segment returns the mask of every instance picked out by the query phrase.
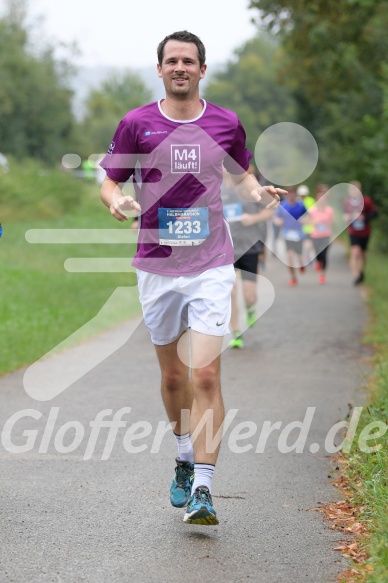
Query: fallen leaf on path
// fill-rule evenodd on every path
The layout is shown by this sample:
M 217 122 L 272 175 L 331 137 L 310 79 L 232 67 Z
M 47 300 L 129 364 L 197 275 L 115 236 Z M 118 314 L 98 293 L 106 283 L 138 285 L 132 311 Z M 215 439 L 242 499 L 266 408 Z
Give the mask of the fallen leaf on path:
M 358 583 L 364 580 L 365 571 L 373 571 L 373 566 L 365 561 L 369 559 L 366 551 L 363 547 L 360 535 L 367 533 L 367 526 L 359 520 L 363 511 L 363 507 L 357 507 L 353 502 L 354 491 L 351 487 L 349 478 L 342 473 L 346 470 L 347 460 L 341 456 L 337 456 L 333 459 L 339 469 L 340 475 L 334 480 L 334 484 L 343 496 L 342 500 L 325 504 L 319 507 L 306 509 L 321 512 L 325 519 L 330 522 L 330 529 L 342 532 L 350 537 L 349 540 L 340 541 L 338 545 L 332 550 L 341 552 L 343 556 L 351 560 L 357 567 L 352 568 L 342 572 L 338 577 L 337 582 Z

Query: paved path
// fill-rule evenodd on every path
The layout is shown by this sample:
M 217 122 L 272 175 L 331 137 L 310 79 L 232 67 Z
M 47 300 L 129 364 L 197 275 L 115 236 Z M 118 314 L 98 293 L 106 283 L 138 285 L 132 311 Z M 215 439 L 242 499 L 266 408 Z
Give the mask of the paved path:
M 242 351 L 226 350 L 223 359 L 223 386 L 226 410 L 238 409 L 224 440 L 214 482 L 214 500 L 221 522 L 217 528 L 184 525 L 181 511 L 169 506 L 168 491 L 174 466 L 175 446 L 170 434 L 166 435 L 158 453 L 150 453 L 158 424 L 166 419 L 158 390 L 159 375 L 148 333 L 141 324 L 128 343 L 52 401 L 36 402 L 23 391 L 23 370 L 0 379 L 2 398 L 1 426 L 18 411 L 32 409 L 43 414 L 40 419 L 25 417 L 16 422 L 9 436 L 17 446 L 37 438 L 27 453 L 11 454 L 1 447 L 1 529 L 0 582 L 35 583 L 165 583 L 198 582 L 233 583 L 248 581 L 267 583 L 331 582 L 346 563 L 332 549 L 341 536 L 328 528 L 319 513 L 307 510 L 339 497 L 328 476 L 331 461 L 323 446 L 328 430 L 346 415 L 349 403 L 362 404 L 361 386 L 363 379 L 361 339 L 366 315 L 360 290 L 352 287 L 342 247 L 333 246 L 327 286 L 319 286 L 313 269 L 300 278 L 300 286 L 288 289 L 286 267 L 271 257 L 264 275 L 273 284 L 262 282 L 261 306 L 270 305 L 274 286 L 274 303 L 246 335 L 246 348 Z M 109 430 L 102 429 L 90 459 L 84 460 L 91 428 L 89 424 L 103 408 L 115 412 L 124 406 L 133 408 L 122 417 L 127 425 L 119 430 L 109 459 L 101 461 Z M 291 421 L 303 421 L 308 407 L 315 408 L 303 453 L 279 453 L 279 432 Z M 128 427 L 145 420 L 151 435 L 132 442 L 132 447 L 147 446 L 145 452 L 127 453 L 122 442 Z M 227 440 L 239 422 L 249 422 L 254 435 L 236 443 L 253 447 L 245 453 L 232 452 Z M 283 424 L 270 435 L 262 453 L 255 452 L 264 421 Z M 86 345 L 92 351 L 111 341 L 122 331 L 123 326 Z M 70 446 L 76 433 L 67 424 L 74 421 L 81 441 L 72 452 L 57 453 L 56 448 Z M 64 370 L 82 353 L 73 348 L 62 355 Z M 298 430 L 288 436 L 287 445 L 294 443 Z M 315 454 L 309 451 L 313 442 L 321 447 Z M 52 436 L 47 425 L 48 418 L 53 422 Z

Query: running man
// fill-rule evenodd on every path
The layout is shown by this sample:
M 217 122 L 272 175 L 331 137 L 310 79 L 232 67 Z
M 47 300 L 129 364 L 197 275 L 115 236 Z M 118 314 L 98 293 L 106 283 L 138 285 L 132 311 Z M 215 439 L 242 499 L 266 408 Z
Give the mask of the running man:
M 350 257 L 350 268 L 354 279 L 353 280 L 354 285 L 360 285 L 364 280 L 365 275 L 366 255 L 371 229 L 370 221 L 377 216 L 377 211 L 374 203 L 370 197 L 362 194 L 361 187 L 361 183 L 357 181 L 352 181 L 348 186 L 348 196 L 344 202 L 345 219 L 347 222 L 352 221 L 349 226 L 348 230 L 351 248 Z
M 224 412 L 220 383 L 220 355 L 223 336 L 228 332 L 231 293 L 235 278 L 233 248 L 227 223 L 224 219 L 220 191 L 222 180 L 222 164 L 233 176 L 234 184 L 243 198 L 275 208 L 278 204 L 280 190 L 272 186 L 260 187 L 256 179 L 247 172 L 252 155 L 246 148 L 244 130 L 235 113 L 207 102 L 199 97 L 199 83 L 206 71 L 204 44 L 197 36 L 182 30 L 167 36 L 159 45 L 157 71 L 164 84 L 166 94 L 165 99 L 143 106 L 128 113 L 119 124 L 108 152 L 102 163 L 108 173 L 101 189 L 101 197 L 113 217 L 121 222 L 127 220 L 126 210 L 134 210 L 140 215 L 137 253 L 132 263 L 137 269 L 139 292 L 145 322 L 156 350 L 161 372 L 161 393 L 168 417 L 174 428 L 178 451 L 175 476 L 170 489 L 170 499 L 173 506 L 187 509 L 183 520 L 188 523 L 216 525 L 218 521 L 211 497 L 211 485 L 220 443 L 213 438 L 221 436 Z M 138 202 L 122 194 L 122 186 L 132 175 Z M 190 360 L 185 350 L 190 343 Z
M 312 262 L 315 256 L 314 251 L 313 243 L 311 239 L 311 234 L 313 230 L 313 226 L 307 222 L 302 225 L 302 229 L 304 236 L 302 247 L 302 256 L 304 260 L 304 263 L 309 264 Z M 311 207 L 313 207 L 316 201 L 314 197 L 310 195 L 310 191 L 307 185 L 302 184 L 297 187 L 297 195 L 305 207 L 308 212 Z
M 225 171 L 221 191 L 221 195 L 224 207 L 224 214 L 229 223 L 233 242 L 235 259 L 234 266 L 241 276 L 243 297 L 246 311 L 246 322 L 248 327 L 255 326 L 257 318 L 256 310 L 257 296 L 257 277 L 259 270 L 259 257 L 263 250 L 263 232 L 261 226 L 274 215 L 272 211 L 255 202 L 242 201 L 235 189 L 229 174 Z M 236 279 L 232 292 L 232 309 L 230 325 L 233 337 L 229 344 L 230 347 L 242 349 L 244 345 L 244 340 L 240 325 L 240 318 L 238 302 L 238 279 Z
M 322 184 L 318 184 L 316 191 L 316 204 L 309 209 L 309 215 L 313 229 L 311 233 L 311 237 L 314 247 L 316 258 L 316 263 L 317 269 L 320 273 L 318 280 L 320 284 L 326 284 L 327 254 L 332 234 L 332 228 L 335 216 L 333 208 L 327 204 L 325 194 L 329 189 L 328 185 Z
M 302 243 L 304 238 L 304 234 L 302 228 L 303 215 L 305 215 L 307 211 L 303 203 L 297 199 L 297 195 L 296 188 L 293 186 L 289 188 L 287 196 L 276 210 L 273 220 L 275 224 L 282 227 L 282 235 L 286 244 L 288 268 L 290 273 L 289 286 L 293 286 L 297 285 L 296 269 L 299 264 L 300 273 L 304 273 L 305 269 L 302 256 Z M 308 220 L 306 214 L 305 220 Z

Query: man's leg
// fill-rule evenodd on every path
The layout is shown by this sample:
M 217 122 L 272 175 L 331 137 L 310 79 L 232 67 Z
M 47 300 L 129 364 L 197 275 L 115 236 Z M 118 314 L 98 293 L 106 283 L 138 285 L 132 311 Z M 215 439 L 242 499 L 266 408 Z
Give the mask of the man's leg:
M 256 305 L 257 299 L 257 282 L 250 279 L 243 279 L 243 292 L 245 304 L 248 309 Z
M 178 455 L 176 462 L 175 474 L 170 489 L 170 502 L 175 507 L 181 508 L 185 506 L 191 495 L 191 485 L 193 480 L 194 466 L 194 453 L 189 431 L 190 415 L 193 398 L 192 385 L 189 376 L 189 369 L 186 363 L 187 359 L 181 359 L 178 354 L 178 340 L 167 345 L 155 345 L 156 351 L 160 366 L 162 379 L 161 386 L 162 399 L 170 422 L 174 424 L 174 433 L 178 449 Z
M 174 432 L 180 434 L 188 432 L 195 436 L 194 448 L 195 460 L 204 463 L 215 464 L 218 454 L 220 443 L 214 449 L 211 442 L 221 426 L 224 416 L 224 412 L 220 382 L 220 354 L 222 346 L 222 337 L 211 336 L 191 330 L 192 368 L 192 379 L 189 378 L 189 368 L 181 359 L 178 354 L 178 342 L 185 342 L 183 338 L 164 346 L 155 346 L 162 374 L 162 397 L 170 422 L 176 422 Z M 188 416 L 182 420 L 181 415 L 182 409 L 191 410 L 190 421 L 188 425 Z M 201 420 L 207 421 L 197 434 L 195 429 Z M 208 431 L 208 447 L 206 447 L 206 435 L 207 427 L 211 427 Z
M 220 354 L 222 346 L 222 337 L 211 336 L 191 330 L 192 362 L 192 383 L 194 397 L 191 410 L 190 427 L 190 434 L 195 437 L 194 443 L 195 462 L 215 465 L 218 455 L 221 440 L 214 441 L 215 436 L 221 434 L 220 430 L 224 417 L 224 407 L 221 393 L 220 374 Z
M 257 277 L 259 270 L 259 253 L 246 253 L 241 259 L 242 263 L 241 268 L 241 273 L 243 288 L 243 294 L 246 311 L 246 322 L 249 327 L 253 327 L 256 323 L 257 317 L 256 313 L 257 293 Z
M 242 286 L 246 316 L 246 322 L 249 327 L 253 327 L 256 323 L 257 317 L 255 308 L 257 300 L 257 277 L 259 266 L 259 253 L 246 253 L 237 261 L 238 268 L 241 274 Z M 233 348 L 243 348 L 244 344 L 243 336 L 239 329 L 240 328 L 239 313 L 237 297 L 237 279 L 232 290 L 232 305 L 231 328 L 233 336 L 229 346 Z
M 184 519 L 186 523 L 205 525 L 217 525 L 218 521 L 213 505 L 211 494 L 211 483 L 220 447 L 224 410 L 220 381 L 220 354 L 222 347 L 222 337 L 206 335 L 192 330 L 191 335 L 192 382 L 194 397 L 191 411 L 190 430 L 194 446 L 194 481 L 192 485 L 192 495 L 188 502 Z
M 243 289 L 244 299 L 246 310 L 246 320 L 247 324 L 250 328 L 256 326 L 257 316 L 256 310 L 257 296 L 257 271 L 256 273 L 246 272 L 243 276 Z M 257 265 L 257 269 L 258 271 L 258 263 Z
M 318 280 L 320 284 L 322 284 L 326 283 L 326 277 L 325 273 L 327 264 L 326 255 L 327 257 L 327 247 L 324 247 L 317 255 L 317 260 L 319 263 L 320 271 L 319 280 Z
M 363 273 L 365 265 L 365 253 L 362 249 L 360 245 L 352 245 L 350 252 L 350 267 L 355 284 L 361 283 L 363 279 Z
M 312 239 L 308 236 L 306 236 L 306 237 L 303 241 L 302 246 L 303 250 L 302 257 L 300 263 L 301 265 L 310 264 L 314 259 L 314 250 L 313 243 Z
M 226 265 L 205 272 L 196 278 L 195 284 L 191 290 L 191 299 L 188 311 L 188 320 L 190 328 L 190 339 L 191 359 L 185 363 L 190 366 L 193 391 L 193 399 L 190 422 L 190 431 L 194 447 L 194 481 L 190 498 L 187 505 L 184 521 L 188 523 L 214 525 L 218 523 L 211 496 L 211 482 L 219 450 L 224 416 L 224 410 L 220 382 L 220 356 L 222 349 L 224 335 L 227 334 L 231 315 L 231 306 L 230 297 L 236 277 L 234 266 Z M 180 344 L 187 346 L 188 335 L 184 335 L 178 344 L 178 353 L 180 350 Z M 187 350 L 182 350 L 182 357 L 187 357 Z
M 363 275 L 365 270 L 366 264 L 366 258 L 367 254 L 366 250 L 363 250 L 362 248 L 361 253 L 361 262 L 360 260 L 361 266 L 361 272 Z
M 232 290 L 231 299 L 231 317 L 230 326 L 233 333 L 239 331 L 239 322 L 238 299 L 238 282 L 237 277 Z
M 297 254 L 297 257 L 299 265 L 299 269 L 301 273 L 304 273 L 305 271 L 305 267 L 302 255 L 301 254 Z
M 240 330 L 240 319 L 238 301 L 238 280 L 237 277 L 232 290 L 231 299 L 231 317 L 230 326 L 233 337 L 228 345 L 232 348 L 243 348 L 244 342 L 242 334 Z
M 218 524 L 210 495 L 212 475 L 219 451 L 224 410 L 220 384 L 220 354 L 222 346 L 222 337 L 211 336 L 190 330 L 191 342 L 188 342 L 189 336 L 187 332 L 178 340 L 165 346 L 155 346 L 162 374 L 162 397 L 170 422 L 176 422 L 174 433 L 180 434 L 188 432 L 194 437 L 194 458 L 197 469 L 197 478 L 201 483 L 196 495 L 191 497 L 192 504 L 191 517 L 185 518 L 187 522 L 198 524 Z M 176 477 L 174 478 L 172 488 L 183 490 L 179 481 L 179 464 Z M 187 415 L 181 416 L 181 409 L 191 410 L 190 422 Z M 190 357 L 192 366 L 192 377 L 190 381 L 188 363 Z M 189 343 L 191 347 L 191 356 L 188 355 Z M 196 484 L 192 489 L 192 494 L 197 488 Z M 172 505 L 183 507 L 180 503 Z
M 187 365 L 180 357 L 177 350 L 179 339 L 171 343 L 163 346 L 155 345 L 155 347 L 161 371 L 161 392 L 164 405 L 170 422 L 176 423 L 174 432 L 179 435 L 189 432 L 189 416 L 186 415 L 186 419 L 181 414 L 182 410 L 191 410 L 193 399 L 193 389 L 189 374 L 189 369 Z
M 295 252 L 290 248 L 287 249 L 288 268 L 290 275 L 289 285 L 292 286 L 297 285 L 296 270 L 294 266 L 295 256 Z

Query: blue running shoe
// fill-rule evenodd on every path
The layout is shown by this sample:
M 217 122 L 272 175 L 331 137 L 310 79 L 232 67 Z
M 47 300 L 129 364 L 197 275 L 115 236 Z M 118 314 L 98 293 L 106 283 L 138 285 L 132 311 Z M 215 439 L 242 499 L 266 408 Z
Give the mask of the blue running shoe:
M 216 514 L 216 512 L 212 505 L 212 498 L 208 488 L 204 486 L 199 486 L 189 500 L 187 506 L 183 521 L 190 524 L 205 525 L 218 525 L 219 523 Z
M 191 494 L 191 487 L 194 477 L 194 464 L 190 462 L 182 461 L 178 458 L 176 458 L 175 476 L 170 487 L 170 501 L 173 506 L 179 508 L 185 507 Z

